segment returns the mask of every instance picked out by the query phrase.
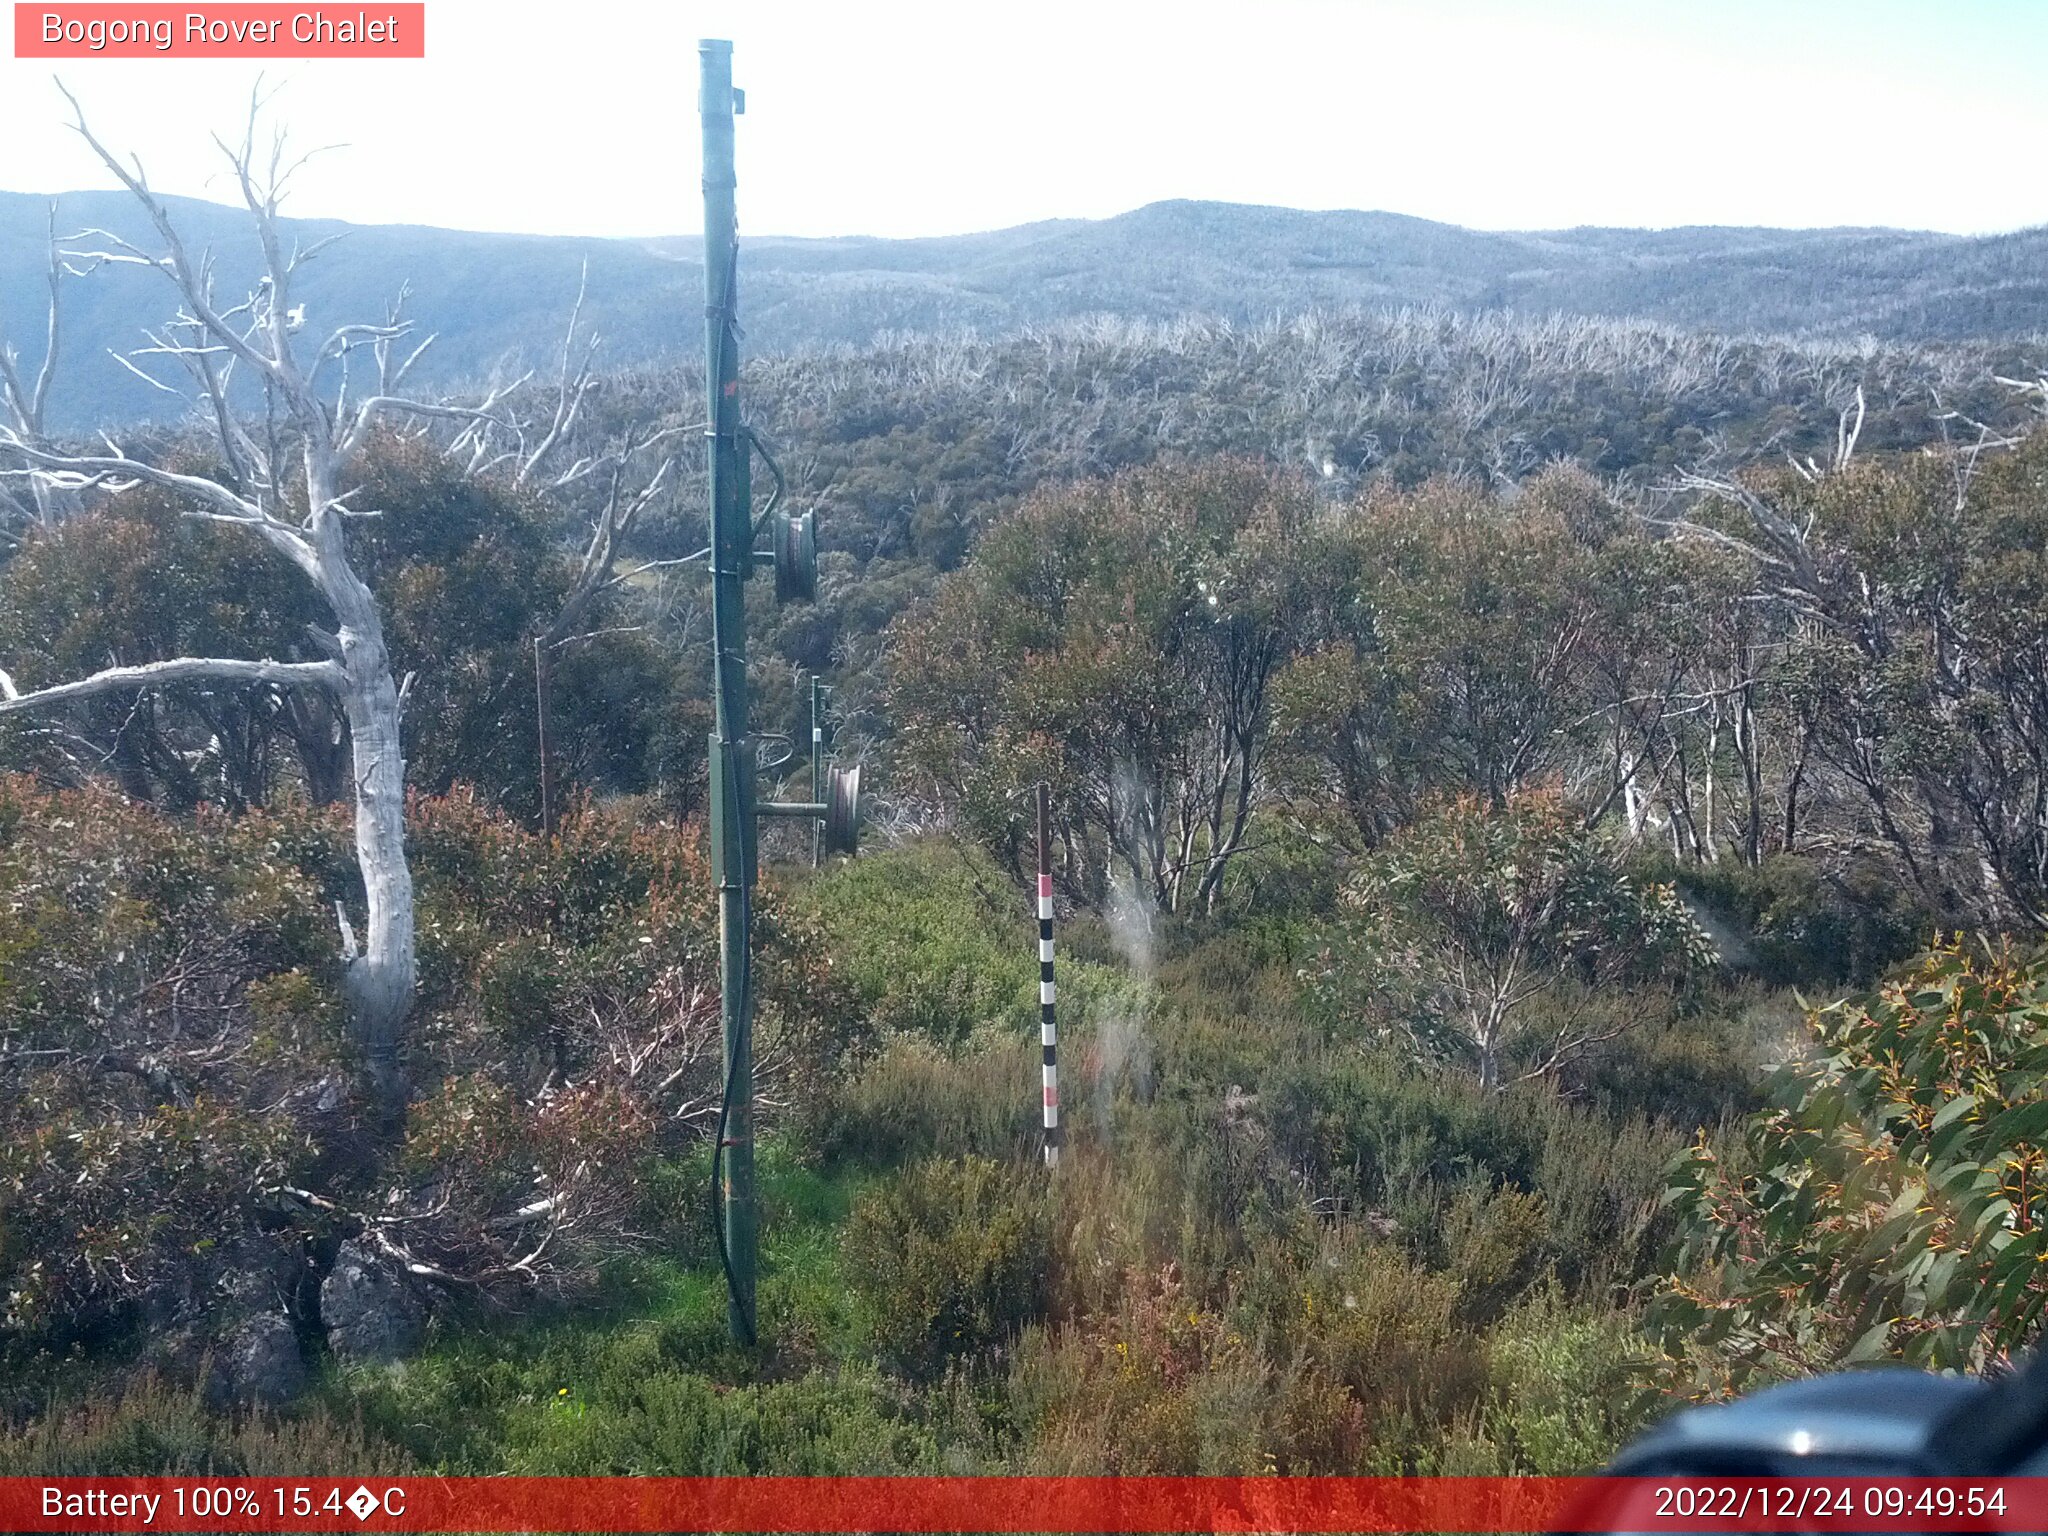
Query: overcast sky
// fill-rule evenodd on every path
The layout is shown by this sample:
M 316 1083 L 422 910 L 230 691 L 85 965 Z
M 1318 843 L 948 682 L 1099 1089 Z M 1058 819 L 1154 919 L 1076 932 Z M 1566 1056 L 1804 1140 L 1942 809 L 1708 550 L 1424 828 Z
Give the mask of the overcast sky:
M 345 144 L 306 169 L 288 212 L 356 220 L 582 235 L 681 233 L 697 230 L 696 38 L 733 38 L 736 80 L 749 94 L 739 147 L 742 227 L 756 233 L 918 235 L 970 231 L 1059 216 L 1101 217 L 1170 197 L 1394 211 L 1484 228 L 1691 224 L 1884 225 L 1983 233 L 2048 222 L 2040 149 L 2048 136 L 2048 0 L 1028 0 L 638 0 L 429 0 L 425 61 L 317 61 L 268 66 L 285 84 L 279 111 L 301 144 Z M 59 66 L 108 142 L 138 149 L 162 189 L 225 199 L 208 132 L 234 129 L 256 65 L 172 58 L 68 61 Z M 47 61 L 0 60 L 0 189 L 45 191 L 111 184 L 63 124 Z

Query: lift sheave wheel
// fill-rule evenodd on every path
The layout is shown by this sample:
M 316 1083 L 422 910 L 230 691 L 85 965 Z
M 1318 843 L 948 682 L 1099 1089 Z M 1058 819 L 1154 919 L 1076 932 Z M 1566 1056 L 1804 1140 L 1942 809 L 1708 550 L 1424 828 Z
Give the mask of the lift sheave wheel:
M 815 512 L 806 512 L 797 516 L 781 513 L 776 515 L 772 532 L 776 578 L 776 597 L 779 604 L 813 601 L 816 595 L 817 567 Z
M 859 797 L 861 768 L 857 765 L 850 768 L 833 767 L 830 772 L 825 801 L 826 810 L 823 828 L 824 851 L 829 854 L 856 854 L 859 841 Z

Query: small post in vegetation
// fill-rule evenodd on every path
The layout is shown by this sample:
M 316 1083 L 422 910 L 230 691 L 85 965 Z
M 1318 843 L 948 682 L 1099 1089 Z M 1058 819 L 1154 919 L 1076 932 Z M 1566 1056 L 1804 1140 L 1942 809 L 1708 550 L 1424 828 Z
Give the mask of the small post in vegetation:
M 1053 907 L 1049 828 L 1049 785 L 1040 782 L 1036 799 L 1037 865 L 1044 1144 L 1045 1160 L 1048 1168 L 1058 1167 L 1061 1137 L 1059 1118 L 1053 934 Z
M 533 640 L 536 684 L 536 710 L 541 826 L 543 837 L 551 836 L 553 831 L 552 812 L 553 790 L 549 736 L 550 691 L 545 653 L 546 637 L 538 634 Z

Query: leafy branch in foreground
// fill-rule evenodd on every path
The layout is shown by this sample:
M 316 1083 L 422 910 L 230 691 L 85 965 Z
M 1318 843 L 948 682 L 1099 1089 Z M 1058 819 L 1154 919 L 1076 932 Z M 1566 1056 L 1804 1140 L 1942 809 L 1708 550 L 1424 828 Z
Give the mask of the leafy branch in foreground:
M 1774 1070 L 1772 1107 L 1751 1119 L 1739 1147 L 1719 1156 L 1703 1137 L 1675 1162 L 1665 1200 L 1680 1217 L 1682 1236 L 1651 1318 L 1672 1356 L 1690 1366 L 1695 1390 L 1727 1391 L 1758 1375 L 1777 1376 L 1894 1358 L 1925 1367 L 1978 1370 L 2007 1358 L 2036 1332 L 2048 1295 L 2048 954 L 2025 955 L 2003 945 L 1972 953 L 1959 939 L 1937 945 L 1910 971 L 1867 998 L 1836 1003 L 1808 1014 L 1809 1050 Z

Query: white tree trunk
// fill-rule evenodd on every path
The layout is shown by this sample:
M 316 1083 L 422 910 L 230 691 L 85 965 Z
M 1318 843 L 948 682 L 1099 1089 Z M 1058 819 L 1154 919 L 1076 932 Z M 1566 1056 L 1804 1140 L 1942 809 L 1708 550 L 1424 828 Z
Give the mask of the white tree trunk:
M 413 889 L 404 843 L 405 784 L 399 696 L 374 608 L 368 609 L 368 624 L 344 624 L 340 633 L 345 681 L 340 700 L 350 731 L 355 787 L 355 844 L 365 893 L 367 924 L 361 953 L 348 957 L 346 979 L 352 1017 L 374 1079 L 385 1089 L 400 1090 L 396 1052 L 412 1003 L 416 976 Z

